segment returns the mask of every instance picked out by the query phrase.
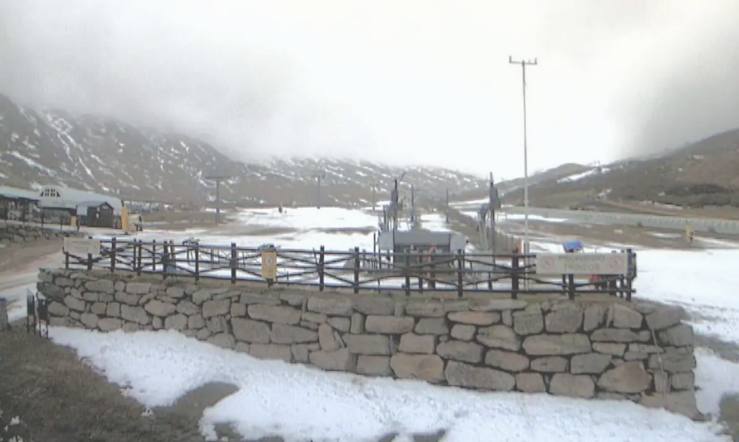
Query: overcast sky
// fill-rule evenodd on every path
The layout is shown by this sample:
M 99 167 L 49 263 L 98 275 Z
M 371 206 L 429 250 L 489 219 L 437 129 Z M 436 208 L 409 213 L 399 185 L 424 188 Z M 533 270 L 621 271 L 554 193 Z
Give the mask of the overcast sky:
M 482 174 L 492 169 L 499 178 L 523 175 L 521 68 L 508 64 L 508 56 L 538 58 L 540 64 L 527 70 L 528 82 L 530 171 L 567 162 L 603 162 L 677 146 L 739 125 L 739 0 L 495 2 L 491 1 L 346 1 L 61 1 L 1 0 L 0 5 L 0 91 L 27 105 L 64 108 L 76 113 L 97 113 L 201 137 L 227 153 L 246 160 L 277 156 L 335 156 L 397 163 L 447 166 Z

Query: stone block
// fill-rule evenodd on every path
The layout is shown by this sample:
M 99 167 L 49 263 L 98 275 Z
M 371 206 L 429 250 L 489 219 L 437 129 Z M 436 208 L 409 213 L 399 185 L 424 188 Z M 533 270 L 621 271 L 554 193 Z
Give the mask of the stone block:
M 249 354 L 256 358 L 266 360 L 281 360 L 287 362 L 292 362 L 292 353 L 290 345 L 262 344 L 251 344 L 249 347 Z
M 621 304 L 613 304 L 610 308 L 609 317 L 612 319 L 611 323 L 613 327 L 619 328 L 640 329 L 643 321 L 643 316 L 641 313 Z
M 476 327 L 472 325 L 460 324 L 455 324 L 451 330 L 451 337 L 459 340 L 468 341 L 473 339 L 477 331 Z
M 176 311 L 176 306 L 173 304 L 164 302 L 154 299 L 145 304 L 144 309 L 149 313 L 155 316 L 164 317 L 168 316 L 172 314 Z
M 299 323 L 301 318 L 301 312 L 293 307 L 285 306 L 276 306 L 256 304 L 248 305 L 248 313 L 251 318 L 257 320 L 262 320 L 268 322 L 283 324 L 294 325 Z
M 285 344 L 306 343 L 318 341 L 318 335 L 316 331 L 290 325 L 275 323 L 272 326 L 270 338 L 272 343 Z
M 641 405 L 652 408 L 663 408 L 669 411 L 680 414 L 692 419 L 697 419 L 702 416 L 698 409 L 697 410 L 695 395 L 693 391 L 682 391 L 663 394 L 665 393 L 658 393 L 651 395 L 642 395 L 640 402 Z
M 541 311 L 537 310 L 526 310 L 524 311 L 518 311 L 513 314 L 513 330 L 519 335 L 527 335 L 541 333 L 544 328 L 544 320 Z
M 586 308 L 584 312 L 584 316 L 583 327 L 584 331 L 589 332 L 603 325 L 605 320 L 605 316 L 607 311 L 607 307 L 602 304 L 591 304 Z
M 414 329 L 415 333 L 419 334 L 440 335 L 449 334 L 449 328 L 444 317 L 440 318 L 423 318 L 419 319 Z
M 365 330 L 372 333 L 393 334 L 400 334 L 412 331 L 414 327 L 414 318 L 407 316 L 403 317 L 389 316 L 380 316 L 370 315 L 366 317 L 365 324 Z
M 84 312 L 86 309 L 86 303 L 81 300 L 71 296 L 67 296 L 63 299 L 65 304 L 69 309 L 80 312 Z
M 264 344 L 269 343 L 271 331 L 269 325 L 263 322 L 239 318 L 231 318 L 231 327 L 234 335 L 238 340 L 253 343 L 260 343 Z
M 419 335 L 412 333 L 406 333 L 401 336 L 399 347 L 399 351 L 406 353 L 411 353 L 430 354 L 434 353 L 435 343 L 435 337 L 432 335 Z
M 340 338 L 334 330 L 330 325 L 324 323 L 319 326 L 318 331 L 318 336 L 320 348 L 325 351 L 333 351 L 337 350 L 341 347 L 340 342 Z
M 120 317 L 120 304 L 115 302 L 112 302 L 107 304 L 106 312 L 106 316 L 111 317 Z
M 439 301 L 428 300 L 430 301 L 415 301 L 409 302 L 406 306 L 405 311 L 407 315 L 418 317 L 440 317 L 444 316 L 446 312 L 444 306 L 444 304 Z
M 536 358 L 531 360 L 531 369 L 538 372 L 552 373 L 563 372 L 567 372 L 567 359 L 559 356 L 552 356 L 546 357 Z
M 280 298 L 267 294 L 251 293 L 242 293 L 239 299 L 239 303 L 247 305 L 255 304 L 268 305 L 281 305 Z M 294 299 L 290 296 L 295 294 L 282 294 L 281 297 L 287 298 L 286 302 L 291 305 L 293 305 L 288 300 Z M 300 302 L 296 305 L 301 306 L 305 297 L 302 295 L 295 295 L 299 296 Z
M 684 372 L 680 373 L 675 373 L 671 375 L 671 385 L 673 389 L 680 390 L 693 390 L 695 383 L 695 377 L 693 372 Z
M 521 346 L 521 341 L 512 328 L 504 325 L 494 325 L 492 326 L 478 329 L 476 340 L 484 345 L 488 347 L 505 349 L 514 351 L 518 351 Z
M 355 313 L 351 315 L 350 326 L 350 330 L 352 334 L 361 334 L 365 332 L 365 320 L 364 316 L 360 313 Z
M 626 348 L 626 344 L 622 343 L 595 342 L 594 342 L 592 345 L 594 351 L 605 354 L 616 356 L 623 356 Z
M 326 323 L 328 319 L 327 315 L 321 313 L 307 312 L 301 312 L 301 322 L 308 322 L 316 324 L 321 324 Z M 346 320 L 348 325 L 349 320 L 346 318 L 340 318 Z M 348 331 L 348 326 L 347 329 Z
M 163 321 L 161 317 L 157 317 L 155 316 L 153 317 L 152 318 L 152 327 L 154 330 L 158 330 L 163 328 Z
M 570 372 L 573 374 L 602 374 L 610 364 L 611 360 L 611 356 L 607 354 L 597 353 L 588 353 L 586 354 L 581 354 L 573 356 L 570 362 Z
M 134 322 L 138 324 L 144 325 L 149 323 L 150 319 L 143 307 L 135 307 L 123 304 L 125 305 L 121 305 L 121 316 L 124 320 Z
M 660 393 L 670 393 L 670 384 L 669 375 L 663 371 L 657 370 L 652 373 L 654 385 L 654 391 Z
M 480 344 L 473 342 L 452 340 L 440 343 L 436 349 L 436 354 L 445 359 L 450 359 L 467 362 L 478 363 L 482 361 L 483 348 Z
M 452 322 L 464 324 L 483 326 L 491 325 L 500 321 L 501 317 L 500 313 L 496 312 L 463 311 L 465 312 L 457 312 L 449 313 L 447 317 Z
M 227 331 L 227 319 L 223 316 L 217 316 L 206 319 L 206 326 L 211 332 L 211 333 L 215 334 Z
M 488 350 L 484 360 L 485 364 L 508 371 L 518 372 L 525 370 L 529 367 L 529 361 L 527 357 L 517 353 L 500 350 Z
M 545 322 L 547 332 L 556 333 L 573 333 L 579 330 L 583 321 L 583 309 L 578 305 L 573 303 L 559 304 L 551 312 L 546 315 Z M 514 327 L 515 325 L 515 316 L 514 318 Z
M 206 328 L 202 328 L 196 332 L 196 338 L 200 340 L 204 340 L 208 338 L 211 334 L 210 330 Z
M 64 277 L 56 277 L 54 281 L 55 285 L 59 286 L 60 287 L 70 287 L 74 285 L 74 281 L 68 278 Z
M 102 279 L 100 280 L 90 281 L 86 281 L 84 285 L 86 289 L 91 291 L 98 292 L 103 292 L 112 294 L 115 290 L 114 285 L 114 281 L 106 279 Z
M 188 320 L 187 325 L 189 329 L 199 329 L 205 326 L 205 322 L 203 317 L 199 314 L 195 314 L 193 315 L 188 317 Z
M 651 383 L 652 379 L 651 375 L 646 371 L 641 362 L 627 362 L 609 370 L 602 374 L 598 380 L 598 384 L 599 388 L 609 391 L 619 393 L 640 393 L 648 389 Z
M 674 307 L 660 307 L 655 311 L 647 315 L 646 320 L 647 327 L 653 330 L 661 330 L 679 324 L 682 316 L 682 312 L 680 308 Z
M 120 303 L 135 306 L 139 304 L 139 300 L 142 299 L 140 295 L 129 294 L 124 292 L 116 292 L 114 298 L 114 299 Z
M 673 346 L 692 346 L 694 343 L 694 338 L 692 326 L 685 324 L 682 324 L 659 331 L 657 334 L 660 343 L 664 345 Z
M 574 375 L 567 373 L 557 373 L 552 377 L 549 388 L 549 393 L 556 395 L 580 398 L 593 398 L 595 391 L 595 386 L 590 376 L 586 375 Z
M 624 361 L 644 360 L 648 358 L 648 354 L 646 353 L 628 351 L 623 355 Z
M 235 345 L 235 341 L 233 336 L 227 333 L 220 333 L 209 337 L 206 341 L 219 347 L 227 349 L 232 349 Z
M 127 322 L 123 324 L 122 329 L 124 332 L 129 333 L 136 332 L 140 330 L 140 325 L 136 323 L 131 322 Z
M 349 351 L 354 354 L 375 355 L 390 355 L 390 345 L 388 336 L 379 335 L 357 334 L 347 334 L 343 336 L 344 343 L 346 344 Z
M 539 373 L 525 372 L 527 373 L 519 373 L 515 374 L 516 388 L 519 391 L 527 393 L 539 393 L 547 391 L 544 383 L 543 376 Z
M 62 317 L 67 316 L 69 312 L 69 308 L 65 305 L 55 301 L 51 301 L 48 306 L 48 312 L 53 316 L 58 316 Z
M 105 332 L 120 329 L 122 326 L 122 320 L 115 318 L 101 318 L 98 322 L 98 327 L 100 330 Z
M 327 321 L 329 325 L 340 332 L 344 333 L 350 331 L 350 327 L 352 323 L 350 319 L 343 317 L 328 317 Z M 359 333 L 363 333 L 362 329 Z M 354 317 L 354 315 L 351 316 Z
M 449 385 L 471 388 L 500 391 L 509 391 L 513 389 L 515 385 L 515 380 L 514 376 L 506 372 L 490 368 L 485 368 L 454 361 L 449 361 L 444 372 L 445 379 Z
M 426 355 L 399 353 L 395 353 L 390 359 L 390 365 L 397 378 L 418 379 L 436 383 L 444 380 L 444 361 L 437 355 Z
M 662 369 L 670 373 L 685 372 L 692 371 L 696 366 L 696 362 L 691 348 L 677 348 L 671 347 L 661 354 L 653 354 L 649 356 L 648 363 L 648 367 L 653 370 Z
M 132 294 L 137 294 L 141 295 L 150 293 L 151 283 L 139 282 L 128 282 L 126 285 L 126 292 Z M 98 291 L 105 291 L 103 290 L 95 290 Z M 92 289 L 88 285 L 88 288 Z M 112 288 L 112 283 L 111 286 Z
M 105 315 L 106 310 L 107 308 L 107 304 L 102 302 L 95 302 L 91 307 L 91 312 L 97 315 Z
M 348 349 L 344 348 L 331 352 L 321 351 L 314 351 L 310 353 L 309 360 L 311 364 L 325 370 L 348 371 L 353 371 L 355 364 L 355 356 L 350 353 Z
M 96 292 L 83 292 L 82 295 L 82 299 L 89 302 L 98 302 L 100 298 L 99 299 L 99 294 Z
M 176 312 L 184 314 L 189 316 L 200 312 L 200 307 L 188 300 L 182 300 L 176 304 Z
M 357 361 L 356 372 L 360 374 L 372 376 L 392 376 L 392 370 L 390 366 L 390 357 L 386 356 L 359 355 Z
M 628 329 L 608 328 L 602 328 L 594 331 L 591 335 L 591 340 L 599 342 L 618 342 L 622 343 L 637 342 L 645 342 L 649 340 L 649 332 L 645 330 L 645 334 L 638 333 Z
M 347 296 L 323 295 L 315 295 L 317 296 L 312 296 L 308 299 L 307 308 L 310 311 L 335 316 L 351 316 L 353 309 L 353 302 L 351 298 Z
M 505 311 L 524 309 L 528 304 L 527 301 L 510 299 L 487 299 L 471 307 L 471 310 L 476 311 Z
M 302 307 L 306 301 L 307 297 L 305 294 L 299 293 L 291 293 L 283 293 L 279 294 L 279 299 L 284 302 L 291 306 L 298 307 Z
M 80 315 L 80 322 L 88 329 L 93 329 L 97 328 L 99 318 L 96 314 L 90 313 L 84 313 Z
M 183 287 L 181 287 L 171 286 L 166 289 L 166 295 L 172 298 L 183 298 L 185 295 L 185 291 Z
M 528 336 L 523 343 L 523 347 L 526 353 L 530 355 L 568 355 L 582 353 L 587 353 L 591 351 L 590 341 L 587 335 L 581 334 L 569 334 L 553 335 L 543 334 L 539 335 Z
M 309 363 L 309 355 L 311 351 L 316 351 L 320 350 L 320 345 L 313 343 L 308 344 L 294 344 L 290 346 L 291 351 L 292 355 L 293 361 L 301 363 Z
M 164 329 L 172 329 L 176 330 L 181 331 L 186 329 L 188 325 L 188 319 L 185 315 L 181 314 L 176 314 L 165 318 L 164 323 Z
M 231 304 L 230 311 L 230 315 L 233 317 L 245 317 L 246 315 L 247 310 L 246 305 L 236 302 L 232 302 Z
M 393 315 L 395 312 L 395 302 L 392 298 L 382 295 L 367 295 L 354 298 L 354 309 L 365 315 L 377 315 L 384 316 Z
M 202 314 L 204 318 L 208 318 L 213 316 L 224 315 L 228 314 L 230 310 L 230 299 L 221 299 L 219 300 L 213 300 L 205 301 L 202 306 Z

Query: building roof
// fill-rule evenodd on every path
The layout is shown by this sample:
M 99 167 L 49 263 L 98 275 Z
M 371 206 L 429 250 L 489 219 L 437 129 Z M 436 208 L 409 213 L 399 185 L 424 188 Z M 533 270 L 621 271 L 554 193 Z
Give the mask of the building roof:
M 38 192 L 31 190 L 18 188 L 7 186 L 0 186 L 0 197 L 3 197 L 11 199 L 23 199 L 37 201 L 40 199 L 38 193 Z
M 113 209 L 115 214 L 119 215 L 123 205 L 121 199 L 117 197 L 86 191 L 74 189 L 62 186 L 44 186 L 38 193 L 39 195 L 46 189 L 54 188 L 60 196 L 58 197 L 39 197 L 39 206 L 43 208 L 56 209 L 76 210 L 79 204 L 83 204 L 92 203 L 97 206 L 105 202 L 109 204 Z

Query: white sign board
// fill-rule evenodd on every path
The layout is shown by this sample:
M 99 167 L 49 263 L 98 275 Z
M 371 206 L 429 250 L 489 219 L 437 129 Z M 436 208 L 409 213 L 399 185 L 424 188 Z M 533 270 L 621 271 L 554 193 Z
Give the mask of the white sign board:
M 589 275 L 603 275 L 626 274 L 628 263 L 628 254 L 624 253 L 575 253 L 563 254 L 544 253 L 536 255 L 536 273 L 548 275 L 560 274 Z
M 88 255 L 96 256 L 100 255 L 100 248 L 101 250 L 100 240 L 84 238 L 65 237 L 63 247 L 64 252 L 80 257 L 87 257 Z

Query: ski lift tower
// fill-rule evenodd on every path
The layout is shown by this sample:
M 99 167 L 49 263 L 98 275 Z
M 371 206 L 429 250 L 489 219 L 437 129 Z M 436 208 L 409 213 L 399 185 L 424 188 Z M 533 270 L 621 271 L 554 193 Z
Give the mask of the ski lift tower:
M 225 180 L 229 178 L 229 176 L 223 175 L 210 175 L 203 178 L 210 181 L 214 181 L 216 185 L 216 206 L 215 219 L 215 223 L 217 226 L 220 222 L 220 183 Z

